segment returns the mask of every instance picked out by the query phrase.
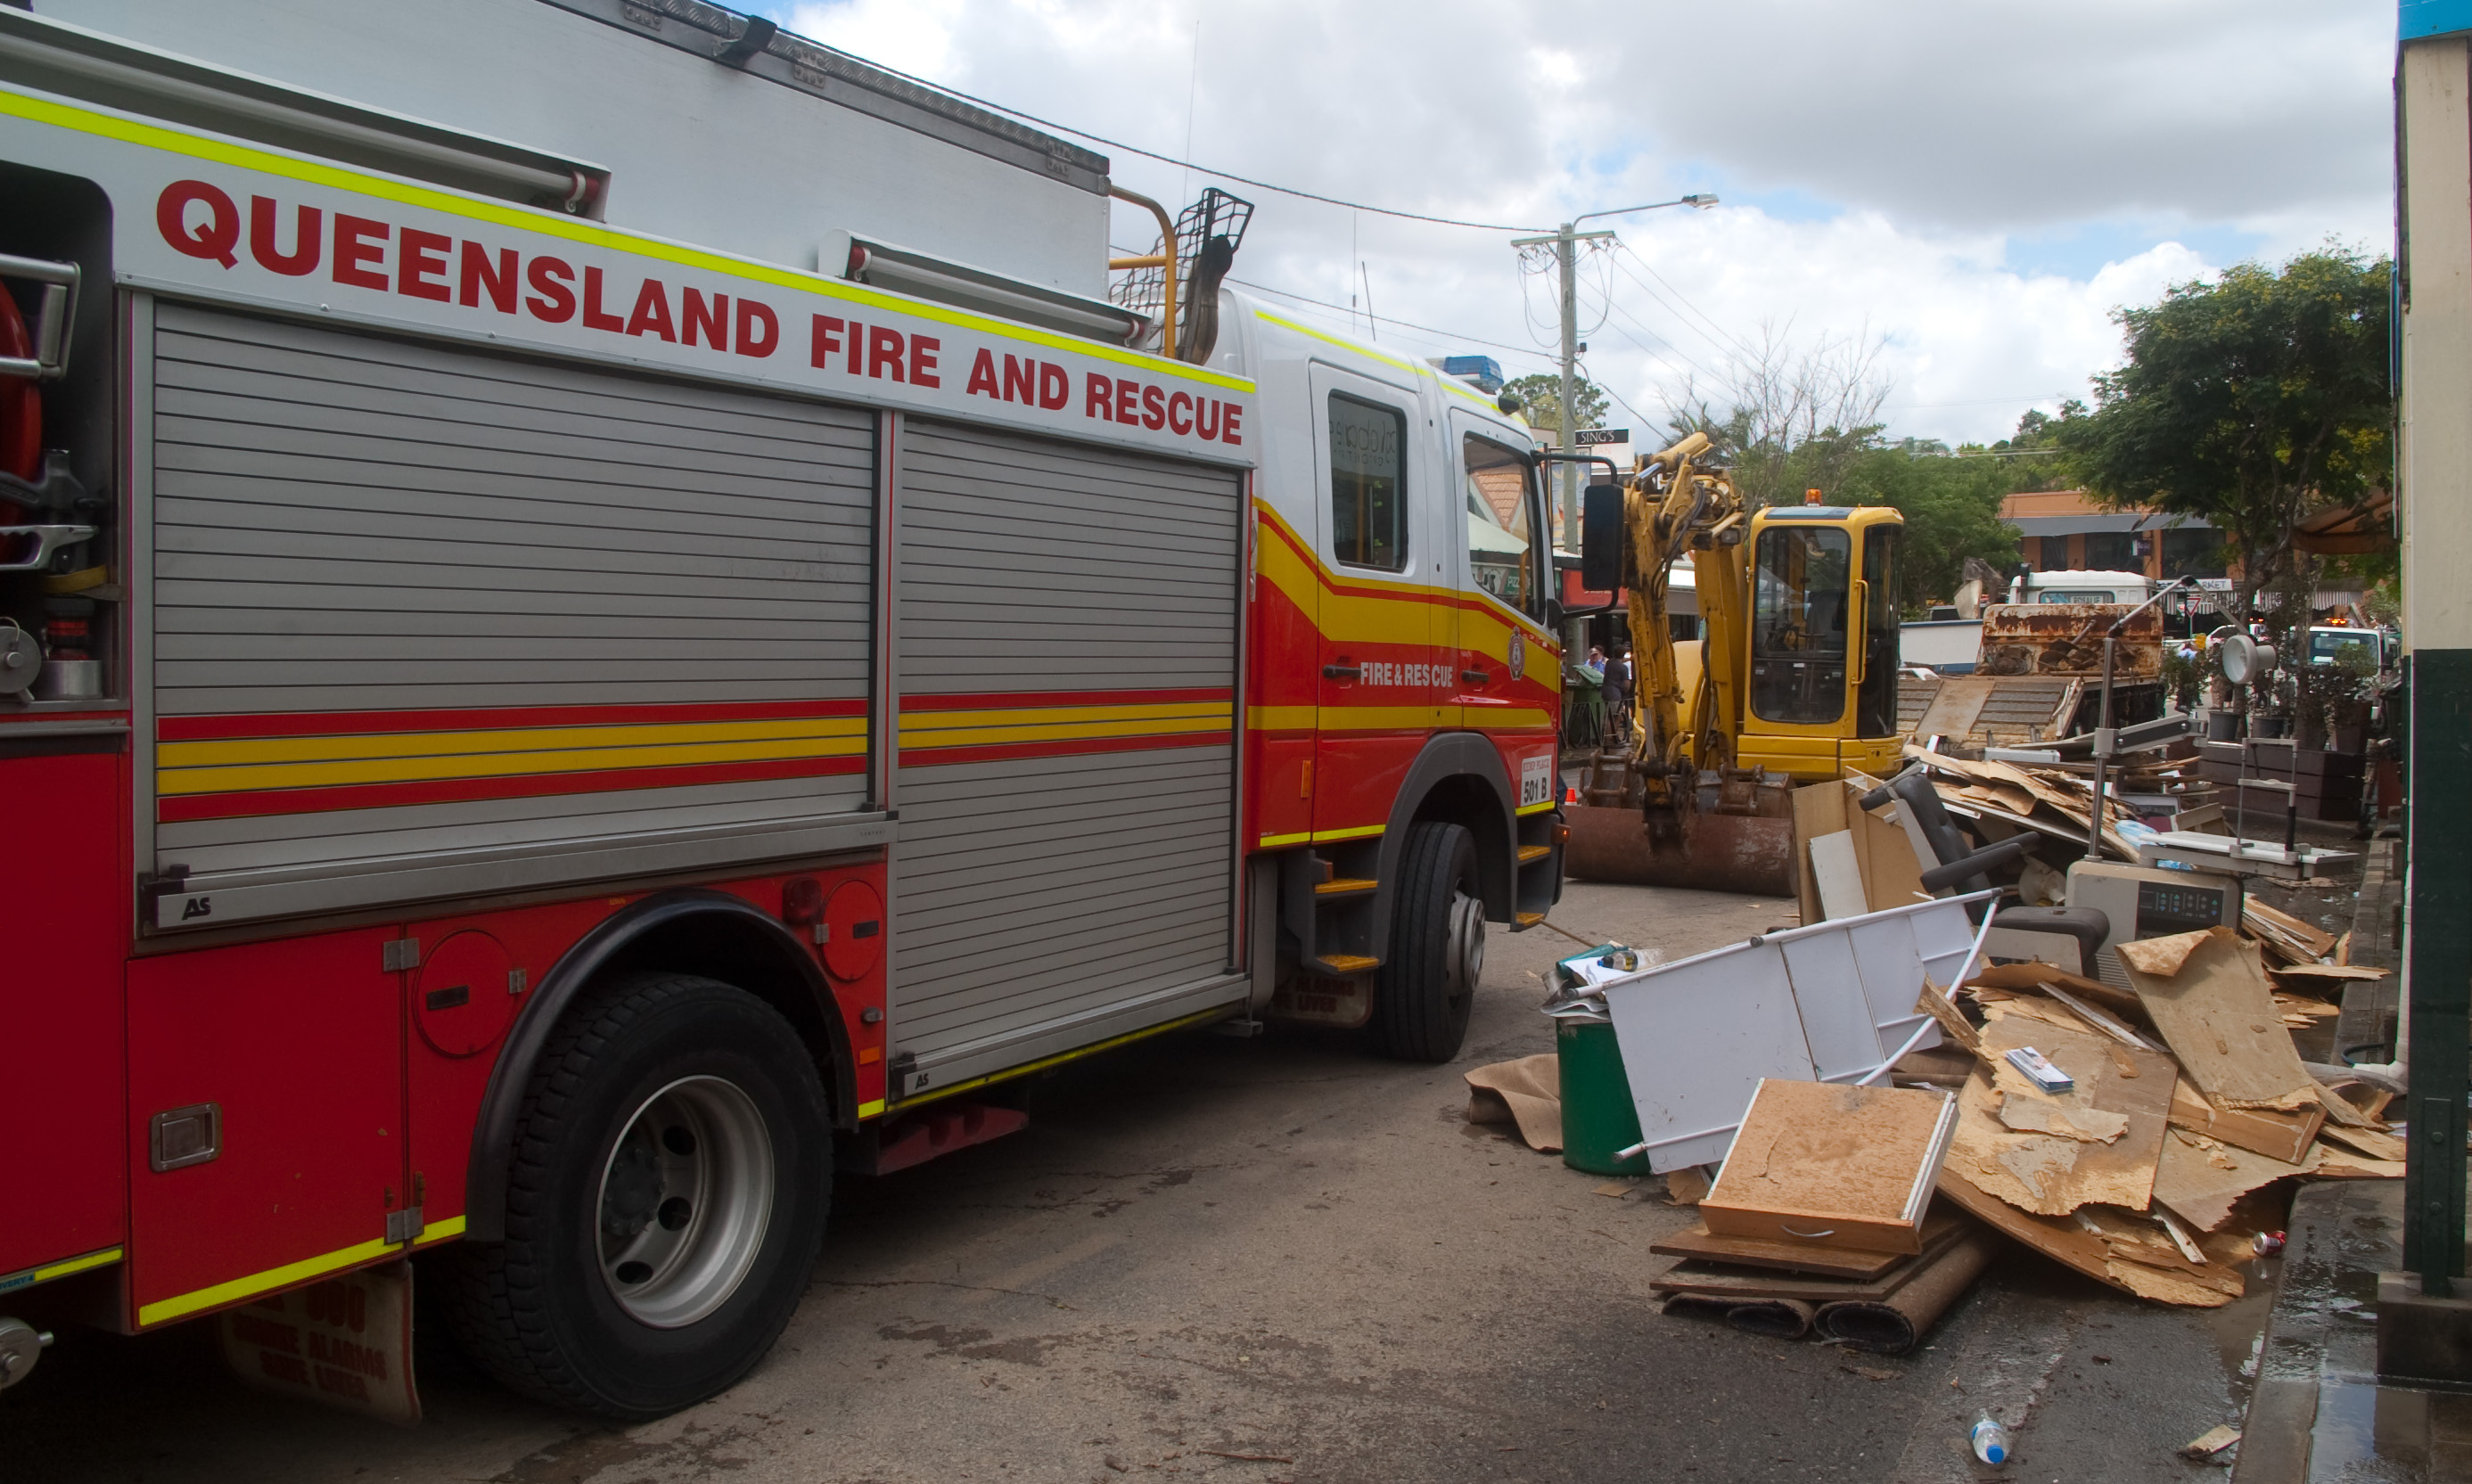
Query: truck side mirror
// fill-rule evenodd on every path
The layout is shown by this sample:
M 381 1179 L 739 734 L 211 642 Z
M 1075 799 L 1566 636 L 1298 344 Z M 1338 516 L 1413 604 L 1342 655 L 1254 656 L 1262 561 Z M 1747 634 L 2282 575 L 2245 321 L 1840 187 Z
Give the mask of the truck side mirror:
M 1591 483 L 1582 488 L 1581 585 L 1589 591 L 1609 592 L 1622 586 L 1625 490 L 1617 483 Z

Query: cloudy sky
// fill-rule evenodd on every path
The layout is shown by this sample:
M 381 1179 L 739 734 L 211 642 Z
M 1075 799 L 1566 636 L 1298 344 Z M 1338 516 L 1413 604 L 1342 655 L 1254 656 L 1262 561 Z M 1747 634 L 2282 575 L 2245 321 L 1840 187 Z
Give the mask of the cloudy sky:
M 1958 0 L 1729 0 L 1723 6 L 1658 0 L 834 0 L 762 7 L 797 32 L 884 64 L 1038 116 L 1206 166 L 1363 203 L 1486 222 L 1549 225 L 1574 214 L 1715 191 L 1716 211 L 1663 210 L 1613 221 L 1622 246 L 1586 261 L 1581 296 L 1590 372 L 1651 423 L 1688 387 L 1719 404 L 1748 344 L 1878 342 L 1892 433 L 1955 440 L 2002 436 L 2027 407 L 2055 408 L 2120 354 L 2108 311 L 2249 256 L 2274 261 L 2332 238 L 2380 253 L 2389 246 L 2393 0 L 2080 0 L 2063 6 Z M 1370 297 L 1379 341 L 1417 354 L 1491 352 L 1514 374 L 1551 369 L 1551 280 L 1523 275 L 1506 234 L 1405 222 L 1235 186 L 1259 208 L 1233 276 L 1339 308 L 1290 305 L 1343 329 Z M 1174 203 L 1191 200 L 1211 177 L 1100 147 L 1122 183 Z M 1155 228 L 1119 205 L 1116 242 L 1147 247 Z

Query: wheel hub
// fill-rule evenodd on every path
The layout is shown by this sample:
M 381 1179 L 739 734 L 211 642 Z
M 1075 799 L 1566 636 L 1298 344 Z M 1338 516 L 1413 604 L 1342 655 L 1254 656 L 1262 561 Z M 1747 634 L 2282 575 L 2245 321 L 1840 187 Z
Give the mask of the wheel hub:
M 1472 996 L 1481 981 L 1486 940 L 1483 902 L 1462 892 L 1455 892 L 1449 918 L 1450 945 L 1448 967 L 1451 996 L 1454 1001 Z
M 705 1317 L 726 1301 L 746 1276 L 764 1241 L 774 1195 L 772 1140 L 761 1114 L 744 1090 L 721 1077 L 696 1076 L 671 1083 L 641 1104 L 618 1136 L 605 1166 L 599 1192 L 598 1255 L 605 1284 L 620 1307 L 633 1318 L 653 1328 L 679 1328 Z

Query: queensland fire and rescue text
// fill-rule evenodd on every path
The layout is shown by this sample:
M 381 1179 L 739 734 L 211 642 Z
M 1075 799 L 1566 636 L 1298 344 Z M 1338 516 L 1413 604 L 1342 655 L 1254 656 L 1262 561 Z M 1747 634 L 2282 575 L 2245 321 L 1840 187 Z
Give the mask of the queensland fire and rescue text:
M 165 186 L 156 202 L 156 228 L 167 245 L 185 256 L 237 269 L 244 238 L 250 261 L 285 278 L 311 276 L 324 262 L 331 282 L 350 288 L 534 318 L 765 361 L 781 347 L 780 317 L 771 305 L 744 294 L 670 284 L 649 275 L 613 294 L 604 269 L 503 247 L 338 211 L 329 223 L 322 208 L 250 194 L 246 215 L 232 194 L 209 182 L 183 178 Z M 944 378 L 941 338 L 816 312 L 811 316 L 810 366 L 841 377 L 940 389 Z M 1086 372 L 1082 416 L 1234 446 L 1243 444 L 1243 407 L 1140 379 Z M 1062 365 L 1025 357 L 979 348 L 967 378 L 964 394 L 1059 412 L 1071 401 L 1071 373 Z

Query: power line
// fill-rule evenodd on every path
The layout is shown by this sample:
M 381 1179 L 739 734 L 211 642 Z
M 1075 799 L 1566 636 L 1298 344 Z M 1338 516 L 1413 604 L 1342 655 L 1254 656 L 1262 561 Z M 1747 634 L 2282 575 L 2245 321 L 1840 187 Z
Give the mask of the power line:
M 1756 361 L 1758 357 L 1746 342 L 1733 336 L 1697 307 L 1676 288 L 1655 271 L 1652 266 L 1627 244 L 1617 237 L 1615 241 L 1620 251 L 1627 252 L 1652 277 L 1669 291 L 1694 315 L 1713 329 L 1736 349 Z M 1633 281 L 1640 282 L 1634 274 Z
M 1208 177 L 1230 181 L 1292 197 L 1393 218 L 1479 230 L 1509 232 L 1548 232 L 1553 227 L 1468 221 L 1371 205 L 1282 185 L 1213 168 L 1081 130 L 869 60 L 868 67 L 946 95 L 1050 130 Z
M 1393 318 L 1391 322 L 1397 327 L 1440 337 L 1450 342 L 1475 344 L 1523 357 L 1536 357 L 1539 353 L 1532 348 L 1523 348 L 1451 330 Z M 1245 288 L 1343 314 L 1351 313 L 1348 306 L 1230 277 L 1224 281 Z
M 1694 323 L 1681 307 L 1667 299 L 1653 287 L 1625 267 L 1616 259 L 1616 267 L 1624 275 L 1675 316 L 1677 321 L 1713 346 L 1723 356 L 1745 356 L 1756 364 L 1759 358 L 1711 320 L 1706 322 L 1718 332 L 1712 335 L 1709 330 Z

